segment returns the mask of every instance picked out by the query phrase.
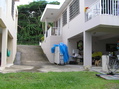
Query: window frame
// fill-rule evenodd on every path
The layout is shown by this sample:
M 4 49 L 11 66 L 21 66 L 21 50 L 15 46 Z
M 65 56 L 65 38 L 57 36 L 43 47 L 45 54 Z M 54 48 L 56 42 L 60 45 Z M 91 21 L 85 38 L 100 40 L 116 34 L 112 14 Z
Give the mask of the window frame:
M 80 9 L 79 2 L 79 0 L 73 0 L 71 4 L 69 6 L 69 20 L 71 20 L 76 17 L 79 13 Z
M 62 24 L 63 26 L 67 24 L 67 10 L 66 8 L 62 14 Z
M 12 17 L 14 18 L 14 10 L 15 0 L 12 0 L 12 2 L 11 13 Z

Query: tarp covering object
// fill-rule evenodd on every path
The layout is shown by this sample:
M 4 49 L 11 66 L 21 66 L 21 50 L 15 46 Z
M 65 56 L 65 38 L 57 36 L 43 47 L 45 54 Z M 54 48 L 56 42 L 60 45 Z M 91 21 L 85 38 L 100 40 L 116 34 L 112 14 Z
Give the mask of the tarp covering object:
M 54 53 L 55 53 L 55 47 L 59 47 L 61 55 L 62 53 L 63 55 L 63 59 L 64 63 L 67 63 L 69 59 L 68 49 L 66 45 L 63 43 L 59 43 L 61 44 L 53 44 L 55 45 L 51 48 L 51 52 Z

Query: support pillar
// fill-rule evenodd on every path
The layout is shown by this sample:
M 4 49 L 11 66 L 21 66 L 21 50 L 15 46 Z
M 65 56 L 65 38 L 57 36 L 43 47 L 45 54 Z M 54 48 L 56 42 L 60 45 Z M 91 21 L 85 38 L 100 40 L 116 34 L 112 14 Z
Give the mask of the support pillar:
M 45 20 L 45 33 L 47 30 L 48 23 L 47 20 Z
M 8 67 L 12 65 L 13 65 L 13 59 L 14 61 L 13 54 L 13 49 L 14 51 L 13 46 L 13 39 L 9 37 L 8 40 L 8 44 L 7 49 L 10 50 L 11 54 L 10 55 L 7 59 L 9 59 L 7 61 L 7 65 Z M 14 45 L 14 47 L 15 47 L 15 46 Z
M 7 48 L 8 34 L 8 30 L 7 29 L 3 29 L 2 32 L 2 43 L 1 56 L 1 67 L 5 68 L 4 67 L 6 66 L 7 56 Z
M 47 33 L 48 28 L 47 30 L 48 23 L 46 19 L 45 22 L 45 39 L 48 35 L 48 31 Z
M 91 68 L 92 64 L 92 36 L 90 32 L 84 32 L 83 35 L 84 35 L 83 39 L 84 43 L 84 68 L 87 69 Z

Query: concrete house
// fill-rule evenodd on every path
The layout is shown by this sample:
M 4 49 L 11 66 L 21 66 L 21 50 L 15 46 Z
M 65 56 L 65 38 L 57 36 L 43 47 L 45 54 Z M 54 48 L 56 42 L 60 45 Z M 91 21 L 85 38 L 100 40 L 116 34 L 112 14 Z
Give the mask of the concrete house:
M 17 41 L 17 25 L 18 11 L 16 7 L 15 6 L 15 1 L 20 1 L 18 0 L 0 0 L 0 70 L 4 69 L 4 68 L 9 66 L 14 64 L 13 63 L 13 62 L 15 58 L 16 53 Z
M 83 44 L 83 51 L 82 49 L 83 55 L 83 60 L 84 58 L 83 66 L 93 67 L 92 66 L 92 53 L 93 51 L 102 52 L 103 55 L 108 55 L 109 51 L 112 49 L 108 48 L 112 45 L 113 46 L 117 44 L 117 41 L 119 41 L 119 0 L 64 0 L 64 3 L 60 5 L 54 5 L 48 4 L 45 9 L 41 18 L 41 22 L 45 22 L 45 29 L 44 40 L 42 43 L 41 47 L 42 47 L 44 52 L 48 58 L 51 63 L 53 63 L 53 55 L 50 51 L 50 50 L 53 45 L 54 44 L 58 44 L 61 42 L 65 43 L 68 47 L 69 55 L 72 55 L 72 51 L 73 49 L 77 49 L 77 42 L 83 42 L 80 44 Z M 50 27 L 48 30 L 48 22 L 53 23 L 53 27 Z

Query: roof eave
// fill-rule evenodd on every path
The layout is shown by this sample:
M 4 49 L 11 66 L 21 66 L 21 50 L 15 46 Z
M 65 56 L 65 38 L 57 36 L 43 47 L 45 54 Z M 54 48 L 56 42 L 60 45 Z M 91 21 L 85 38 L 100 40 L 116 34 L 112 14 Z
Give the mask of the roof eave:
M 47 18 L 46 16 L 51 14 L 52 12 L 48 13 L 48 10 L 57 10 L 55 11 L 54 13 L 53 11 L 54 15 L 53 18 L 53 19 L 52 19 L 52 18 L 49 17 L 51 19 L 53 20 L 51 21 L 53 21 L 54 18 L 55 20 L 58 16 L 69 3 L 71 1 L 69 0 L 65 0 L 64 3 L 63 3 L 60 5 L 55 5 L 47 4 L 47 5 L 44 11 L 40 20 L 41 22 L 45 22 L 45 21 L 48 17 Z M 59 14 L 57 14 L 58 12 Z
M 47 18 L 46 15 L 48 14 L 52 14 L 47 12 L 50 10 L 57 10 L 58 11 L 60 9 L 60 5 L 55 5 L 47 4 L 45 9 L 42 15 L 40 20 L 41 22 L 45 22 L 45 19 Z M 57 12 L 53 12 L 56 13 L 57 13 Z

